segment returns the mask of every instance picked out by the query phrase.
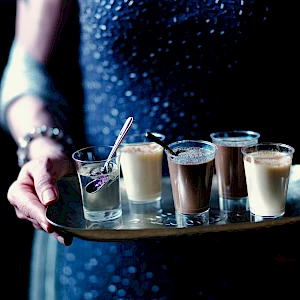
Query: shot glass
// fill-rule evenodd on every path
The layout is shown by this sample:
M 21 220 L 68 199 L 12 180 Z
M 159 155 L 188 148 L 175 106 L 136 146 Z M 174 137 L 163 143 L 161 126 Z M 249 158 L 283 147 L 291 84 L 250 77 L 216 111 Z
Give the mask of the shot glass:
M 252 144 L 257 143 L 260 136 L 260 134 L 252 131 L 236 130 L 232 131 L 217 132 L 209 134 L 213 143 L 217 145 L 218 149 L 215 159 L 215 164 L 217 180 L 218 184 L 219 202 L 220 211 L 227 215 L 241 216 L 242 218 L 245 214 L 249 214 L 249 205 L 247 187 L 243 159 L 243 155 L 241 151 L 242 147 Z
M 209 218 L 210 200 L 214 167 L 214 159 L 218 149 L 217 146 L 212 143 L 205 141 L 187 140 L 183 140 L 172 143 L 168 145 L 175 153 L 176 155 L 171 154 L 169 151 L 165 150 L 167 157 L 171 183 L 173 197 L 177 224 L 180 227 L 185 227 L 189 225 L 205 225 L 209 224 Z
M 255 222 L 264 220 L 281 218 L 285 212 L 286 202 L 290 172 L 293 156 L 295 149 L 291 146 L 279 143 L 259 143 L 247 146 L 242 148 L 242 149 L 247 185 L 250 209 L 250 221 Z
M 128 200 L 133 204 L 149 204 L 161 200 L 162 190 L 162 167 L 163 147 L 155 143 L 148 140 L 144 134 L 134 134 L 132 135 L 127 135 L 124 139 L 120 147 L 121 157 L 120 159 L 125 188 Z M 158 133 L 152 133 L 157 137 L 163 141 L 166 137 L 162 134 Z
M 80 149 L 73 153 L 72 157 L 75 163 L 81 190 L 84 218 L 89 221 L 104 221 L 113 220 L 120 217 L 122 213 L 120 185 L 120 156 L 117 152 L 108 163 L 107 171 L 103 172 L 103 167 L 106 162 L 112 147 L 100 145 L 98 146 L 93 146 Z M 98 182 L 105 181 L 105 184 L 99 189 L 92 193 L 85 187 L 93 181 Z

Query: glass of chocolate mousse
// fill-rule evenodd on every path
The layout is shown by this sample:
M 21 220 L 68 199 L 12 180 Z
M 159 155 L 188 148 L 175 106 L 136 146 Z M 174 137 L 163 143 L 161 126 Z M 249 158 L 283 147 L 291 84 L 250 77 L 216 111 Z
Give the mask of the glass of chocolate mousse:
M 179 227 L 185 227 L 189 225 L 205 225 L 209 224 L 209 216 L 210 200 L 214 167 L 214 160 L 218 149 L 217 146 L 210 142 L 198 140 L 183 140 L 168 144 L 169 147 L 176 155 L 171 154 L 170 151 L 165 150 L 167 157 L 173 196 L 177 223 Z

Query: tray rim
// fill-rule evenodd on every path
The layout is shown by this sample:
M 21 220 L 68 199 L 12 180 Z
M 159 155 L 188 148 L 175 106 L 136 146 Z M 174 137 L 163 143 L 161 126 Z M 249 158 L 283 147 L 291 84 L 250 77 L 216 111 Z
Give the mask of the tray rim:
M 81 239 L 101 241 L 110 241 L 133 240 L 147 238 L 160 238 L 169 237 L 192 236 L 215 235 L 213 234 L 226 233 L 231 234 L 237 232 L 245 232 L 263 230 L 274 229 L 284 226 L 300 226 L 300 216 L 286 217 L 280 219 L 254 223 L 249 222 L 237 223 L 219 224 L 215 226 L 210 226 L 188 227 L 180 228 L 176 227 L 131 229 L 127 228 L 105 229 L 93 228 L 82 228 L 70 227 L 55 223 L 53 220 L 49 219 L 47 214 L 49 206 L 46 211 L 46 219 L 54 226 L 56 231 L 59 231 L 69 233 Z M 73 180 L 78 177 L 74 175 L 63 177 L 63 180 Z M 164 177 L 163 180 L 169 180 L 169 177 Z

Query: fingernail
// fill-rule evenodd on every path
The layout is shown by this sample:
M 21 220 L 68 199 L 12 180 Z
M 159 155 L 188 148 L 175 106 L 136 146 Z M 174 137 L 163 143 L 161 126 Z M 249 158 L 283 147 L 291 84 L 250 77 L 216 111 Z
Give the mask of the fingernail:
M 64 244 L 64 238 L 62 236 L 58 236 L 57 239 L 61 244 Z
M 42 222 L 41 225 L 42 228 L 47 232 L 48 231 L 47 226 L 46 224 Z
M 56 194 L 52 189 L 48 189 L 44 191 L 42 195 L 42 200 L 44 205 L 46 205 L 50 203 L 51 202 L 56 199 Z

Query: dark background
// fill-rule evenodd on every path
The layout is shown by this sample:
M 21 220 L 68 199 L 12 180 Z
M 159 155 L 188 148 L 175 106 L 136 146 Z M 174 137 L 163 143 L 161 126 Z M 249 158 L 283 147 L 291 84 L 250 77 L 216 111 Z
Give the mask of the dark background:
M 0 195 L 1 203 L 1 221 L 2 225 L 1 236 L 2 275 L 1 284 L 1 290 L 5 292 L 7 299 L 14 299 L 23 300 L 28 299 L 29 268 L 31 252 L 31 247 L 33 228 L 29 222 L 20 220 L 16 217 L 14 209 L 7 200 L 6 194 L 9 186 L 16 177 L 18 170 L 16 152 L 16 145 L 8 135 L 0 128 L 1 154 L 3 155 L 2 166 L 3 173 L 1 177 Z M 15 1 L 9 0 L 0 0 L 0 77 L 7 60 L 7 58 L 14 34 L 15 14 Z
M 299 116 L 298 102 L 299 98 L 299 76 L 298 71 L 299 61 L 298 30 L 299 26 L 297 22 L 298 16 L 296 16 L 297 10 L 292 1 L 285 2 L 274 0 L 272 17 L 269 24 L 272 29 L 267 35 L 262 31 L 252 45 L 254 55 L 249 62 L 253 67 L 253 72 L 248 74 L 254 84 L 247 94 L 240 90 L 241 97 L 232 108 L 233 113 L 240 110 L 239 106 L 252 113 L 251 126 L 247 126 L 242 115 L 237 115 L 236 120 L 242 124 L 242 129 L 252 129 L 261 133 L 262 140 L 267 141 L 282 142 L 292 145 L 296 150 L 293 163 L 300 164 L 300 159 Z M 1 182 L 0 193 L 2 204 L 2 252 L 2 273 L 1 288 L 12 293 L 10 298 L 21 300 L 28 299 L 28 290 L 29 268 L 33 228 L 29 222 L 19 220 L 15 215 L 13 207 L 8 203 L 6 195 L 8 188 L 18 173 L 16 150 L 16 145 L 8 135 L 0 129 L 0 136 L 4 166 L 4 170 Z M 0 0 L 0 79 L 7 59 L 14 33 L 15 13 L 15 0 Z M 284 254 L 292 252 L 293 260 L 299 261 L 299 253 L 285 245 L 281 246 L 287 248 Z M 290 274 L 294 271 L 291 264 L 284 270 Z M 241 78 L 236 91 L 243 87 L 243 78 Z M 294 288 L 292 281 L 290 288 Z M 262 101 L 256 99 L 265 99 Z

